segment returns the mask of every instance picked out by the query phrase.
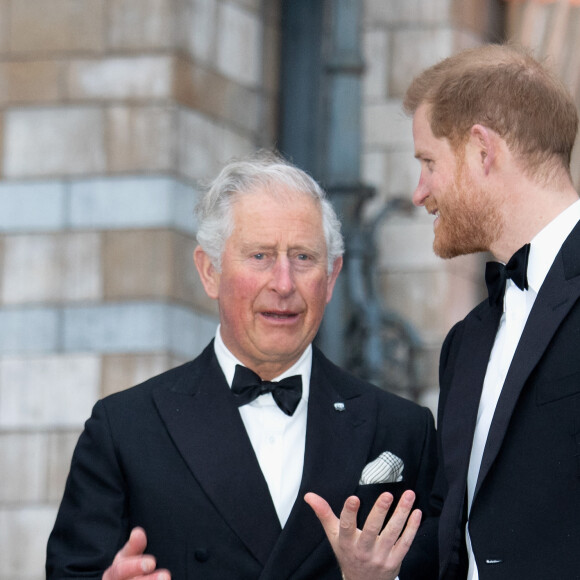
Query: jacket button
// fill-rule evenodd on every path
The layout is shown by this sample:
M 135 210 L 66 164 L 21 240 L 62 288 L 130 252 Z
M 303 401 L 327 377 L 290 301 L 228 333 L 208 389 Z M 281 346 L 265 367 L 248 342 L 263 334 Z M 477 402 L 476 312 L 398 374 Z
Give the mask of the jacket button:
M 194 554 L 196 560 L 200 562 L 206 562 L 209 558 L 209 552 L 205 549 L 197 549 Z

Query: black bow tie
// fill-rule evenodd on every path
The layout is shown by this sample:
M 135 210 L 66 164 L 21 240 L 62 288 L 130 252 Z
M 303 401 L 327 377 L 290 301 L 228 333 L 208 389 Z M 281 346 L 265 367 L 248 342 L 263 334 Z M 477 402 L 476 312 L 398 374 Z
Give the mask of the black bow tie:
M 530 243 L 526 244 L 515 253 L 506 265 L 496 262 L 487 262 L 486 266 L 485 279 L 489 295 L 489 301 L 490 305 L 501 305 L 505 290 L 507 278 L 511 278 L 516 285 L 521 290 L 528 290 L 527 271 L 528 261 L 530 249 Z
M 261 395 L 271 393 L 278 407 L 287 415 L 292 416 L 294 413 L 300 401 L 302 394 L 302 380 L 301 375 L 297 375 L 285 378 L 278 382 L 266 381 L 262 381 L 258 375 L 246 367 L 237 364 L 234 376 L 231 389 L 236 398 L 237 406 L 242 406 L 251 402 Z

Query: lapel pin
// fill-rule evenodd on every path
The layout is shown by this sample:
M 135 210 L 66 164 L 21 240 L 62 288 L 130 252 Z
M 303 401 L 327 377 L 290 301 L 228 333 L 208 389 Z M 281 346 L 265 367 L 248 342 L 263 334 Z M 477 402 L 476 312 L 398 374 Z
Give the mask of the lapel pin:
M 334 409 L 339 412 L 341 412 L 345 410 L 345 406 L 343 402 L 335 402 L 334 405 Z

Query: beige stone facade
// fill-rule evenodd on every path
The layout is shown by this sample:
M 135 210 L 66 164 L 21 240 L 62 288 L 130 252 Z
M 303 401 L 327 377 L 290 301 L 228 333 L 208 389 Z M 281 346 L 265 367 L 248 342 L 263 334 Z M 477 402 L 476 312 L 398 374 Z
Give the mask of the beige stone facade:
M 231 157 L 276 144 L 281 0 L 0 0 L 0 423 L 0 580 L 40 580 L 43 576 L 45 543 L 55 517 L 73 447 L 96 399 L 139 382 L 197 354 L 215 331 L 216 305 L 205 296 L 191 262 L 196 230 L 193 209 L 201 181 L 211 176 Z M 366 211 L 369 217 L 392 197 L 410 197 L 420 172 L 413 156 L 410 121 L 401 112 L 401 98 L 414 73 L 455 51 L 483 41 L 489 29 L 491 8 L 504 0 L 361 0 L 363 56 L 362 179 L 378 191 Z M 424 402 L 435 407 L 438 350 L 446 331 L 482 296 L 481 258 L 463 258 L 444 263 L 432 255 L 432 220 L 419 209 L 413 215 L 389 219 L 381 226 L 379 275 L 386 305 L 411 321 L 422 335 L 421 380 Z
M 216 330 L 215 304 L 204 295 L 191 261 L 196 238 L 193 211 L 201 180 L 209 178 L 229 158 L 275 142 L 277 87 L 278 7 L 244 0 L 0 0 L 0 309 L 0 579 L 30 580 L 43 578 L 45 546 L 62 493 L 73 447 L 96 399 L 139 382 L 199 353 Z
M 424 68 L 459 50 L 482 43 L 492 27 L 493 2 L 479 1 L 440 0 L 429 2 L 401 0 L 366 0 L 363 27 L 363 51 L 366 68 L 363 84 L 363 151 L 362 162 L 363 180 L 376 188 L 376 197 L 368 204 L 367 213 L 370 218 L 391 198 L 400 197 L 409 199 L 418 182 L 419 166 L 414 157 L 411 122 L 402 112 L 402 98 L 412 78 Z M 444 261 L 436 257 L 431 250 L 433 238 L 432 218 L 420 207 L 411 215 L 395 215 L 384 222 L 378 234 L 378 241 L 381 252 L 378 273 L 386 307 L 403 316 L 419 330 L 423 344 L 419 358 L 419 381 L 422 388 L 421 401 L 436 409 L 438 354 L 445 332 L 455 322 L 463 317 L 482 295 L 482 256 L 465 257 Z

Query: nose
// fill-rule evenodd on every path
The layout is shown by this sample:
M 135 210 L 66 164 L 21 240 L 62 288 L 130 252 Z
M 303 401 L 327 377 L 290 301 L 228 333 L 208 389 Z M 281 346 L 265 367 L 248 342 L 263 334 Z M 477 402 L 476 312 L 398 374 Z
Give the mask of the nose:
M 421 171 L 419 182 L 413 194 L 412 199 L 414 205 L 419 206 L 424 206 L 425 200 L 429 195 L 429 189 L 423 174 Z
M 295 289 L 294 275 L 290 259 L 285 254 L 280 254 L 277 258 L 272 271 L 271 287 L 279 294 L 282 296 L 289 296 Z

